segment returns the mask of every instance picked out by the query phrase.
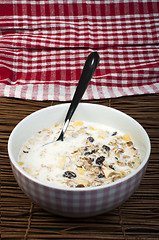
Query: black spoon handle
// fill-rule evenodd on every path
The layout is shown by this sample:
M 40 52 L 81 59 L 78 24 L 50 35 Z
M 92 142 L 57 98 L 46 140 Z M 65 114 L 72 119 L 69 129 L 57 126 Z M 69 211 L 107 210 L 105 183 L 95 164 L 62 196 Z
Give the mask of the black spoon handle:
M 70 106 L 65 119 L 63 129 L 59 137 L 59 140 L 63 140 L 63 136 L 71 119 L 73 114 L 77 107 L 92 77 L 98 65 L 100 59 L 98 54 L 97 52 L 93 52 L 88 56 L 83 69 L 80 79 L 75 92 Z

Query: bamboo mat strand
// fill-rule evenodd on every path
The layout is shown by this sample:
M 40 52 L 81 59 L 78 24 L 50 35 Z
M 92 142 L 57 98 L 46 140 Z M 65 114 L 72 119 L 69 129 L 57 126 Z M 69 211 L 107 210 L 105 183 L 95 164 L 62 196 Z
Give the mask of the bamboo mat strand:
M 118 210 L 120 221 L 121 229 L 124 236 L 124 239 L 127 240 L 127 238 L 124 225 L 122 216 L 121 212 L 121 208 L 119 207 L 118 206 Z
M 24 239 L 27 239 L 28 238 L 28 234 L 30 229 L 31 224 L 32 212 L 33 208 L 33 204 L 31 201 L 30 209 L 29 213 L 28 224 L 24 237 Z
M 114 99 L 95 101 L 89 101 L 91 102 L 113 107 L 122 111 L 128 114 L 137 120 L 146 130 L 151 138 L 152 150 L 146 174 L 139 187 L 130 199 L 117 208 L 108 213 L 89 218 L 81 219 L 72 219 L 58 216 L 45 211 L 35 204 L 31 202 L 21 190 L 14 178 L 9 162 L 7 151 L 7 146 L 8 138 L 12 130 L 19 121 L 29 114 L 37 110 L 51 105 L 60 104 L 59 102 L 45 101 L 46 102 L 31 101 L 8 98 L 0 98 L 0 151 L 1 173 L 1 232 L 2 239 L 52 239 L 89 239 L 94 240 L 103 239 L 118 240 L 122 239 L 127 240 L 132 239 L 145 240 L 143 239 L 154 240 L 159 239 L 159 166 L 158 162 L 159 156 L 159 94 L 149 95 L 125 97 Z

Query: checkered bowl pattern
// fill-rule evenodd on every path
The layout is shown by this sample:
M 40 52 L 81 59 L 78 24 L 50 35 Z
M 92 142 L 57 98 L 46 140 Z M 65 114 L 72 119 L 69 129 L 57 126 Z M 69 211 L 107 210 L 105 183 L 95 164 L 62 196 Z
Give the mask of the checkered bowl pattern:
M 96 189 L 90 190 L 82 190 L 77 191 L 71 190 L 63 190 L 37 183 L 37 182 L 30 179 L 25 176 L 12 164 L 12 169 L 15 177 L 21 189 L 25 192 L 28 197 L 43 208 L 53 213 L 64 216 L 69 217 L 87 217 L 96 215 L 101 214 L 115 208 L 128 199 L 137 188 L 139 185 L 144 174 L 146 169 L 146 164 L 143 169 L 132 177 L 123 182 L 120 182 L 112 186 L 107 186 L 100 188 L 96 187 Z
M 116 115 L 121 114 L 122 116 L 132 120 L 133 123 L 136 124 L 136 133 L 140 133 L 139 130 L 140 129 L 144 135 L 146 139 L 142 139 L 145 144 L 145 148 L 147 152 L 144 159 L 142 163 L 135 173 L 128 176 L 122 179 L 115 183 L 112 183 L 108 185 L 96 187 L 90 187 L 77 189 L 67 188 L 58 188 L 41 182 L 33 178 L 26 173 L 20 168 L 15 159 L 19 148 L 18 145 L 22 141 L 20 138 L 19 143 L 15 143 L 17 137 L 23 136 L 22 132 L 30 121 L 34 122 L 34 117 L 38 122 L 38 118 L 42 117 L 46 118 L 46 115 L 53 110 L 54 114 L 58 109 L 66 109 L 68 106 L 68 104 L 62 104 L 58 106 L 51 107 L 43 109 L 32 114 L 17 125 L 10 137 L 9 141 L 8 146 L 9 155 L 12 168 L 14 175 L 20 187 L 27 196 L 34 202 L 50 212 L 60 215 L 70 217 L 87 217 L 105 213 L 118 206 L 129 198 L 138 187 L 146 170 L 147 165 L 150 152 L 150 144 L 149 139 L 144 129 L 134 120 L 128 116 L 114 109 L 94 104 L 88 104 L 82 103 L 78 108 L 77 113 L 82 117 L 80 111 L 88 111 L 88 115 L 91 115 L 92 109 L 96 110 L 99 109 L 103 116 L 107 113 L 109 117 L 111 112 Z M 17 153 L 13 155 L 14 148 Z M 95 115 L 99 117 L 100 113 Z M 135 126 L 131 123 L 132 128 Z M 15 135 L 17 134 L 19 130 L 19 134 Z

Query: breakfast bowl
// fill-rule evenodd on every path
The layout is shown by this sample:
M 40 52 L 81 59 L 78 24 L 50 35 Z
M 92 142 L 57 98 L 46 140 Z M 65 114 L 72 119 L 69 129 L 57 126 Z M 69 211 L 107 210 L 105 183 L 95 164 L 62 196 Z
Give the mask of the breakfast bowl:
M 100 186 L 76 188 L 58 186 L 38 180 L 22 169 L 22 168 L 18 163 L 18 156 L 23 144 L 35 133 L 55 124 L 64 122 L 65 115 L 70 105 L 69 103 L 65 103 L 44 108 L 31 114 L 22 120 L 13 130 L 9 138 L 8 145 L 8 151 L 10 162 L 15 178 L 23 192 L 34 202 L 44 209 L 55 214 L 68 217 L 89 217 L 105 213 L 115 208 L 120 205 L 129 198 L 138 187 L 145 173 L 150 153 L 150 140 L 145 130 L 136 120 L 122 112 L 113 108 L 104 106 L 99 104 L 80 103 L 77 108 L 71 121 L 84 121 L 98 123 L 111 127 L 129 135 L 135 144 L 136 148 L 140 150 L 141 156 L 141 163 L 135 171 L 124 177 L 114 182 Z

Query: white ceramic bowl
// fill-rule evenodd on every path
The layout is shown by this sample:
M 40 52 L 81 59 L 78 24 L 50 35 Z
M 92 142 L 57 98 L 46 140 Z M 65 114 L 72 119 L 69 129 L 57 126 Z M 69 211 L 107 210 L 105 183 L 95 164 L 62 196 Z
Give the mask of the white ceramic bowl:
M 79 104 L 75 112 L 72 120 L 78 120 L 98 122 L 107 125 L 130 135 L 138 148 L 142 150 L 143 154 L 141 164 L 135 172 L 116 182 L 106 185 L 95 187 L 91 187 L 70 189 L 62 187 L 57 187 L 38 181 L 25 172 L 17 163 L 18 155 L 23 143 L 36 132 L 42 129 L 52 125 L 58 122 L 63 122 L 69 106 L 70 104 L 66 103 L 45 108 L 35 112 L 25 118 L 15 127 L 10 136 L 8 144 L 8 150 L 10 161 L 14 175 L 19 185 L 24 192 L 31 200 L 39 205 L 43 208 L 49 211 L 59 215 L 71 217 L 86 217 L 101 214 L 115 208 L 128 199 L 136 189 L 138 187 L 145 172 L 150 153 L 150 141 L 148 135 L 139 123 L 129 116 L 115 109 L 96 104 L 82 103 Z

